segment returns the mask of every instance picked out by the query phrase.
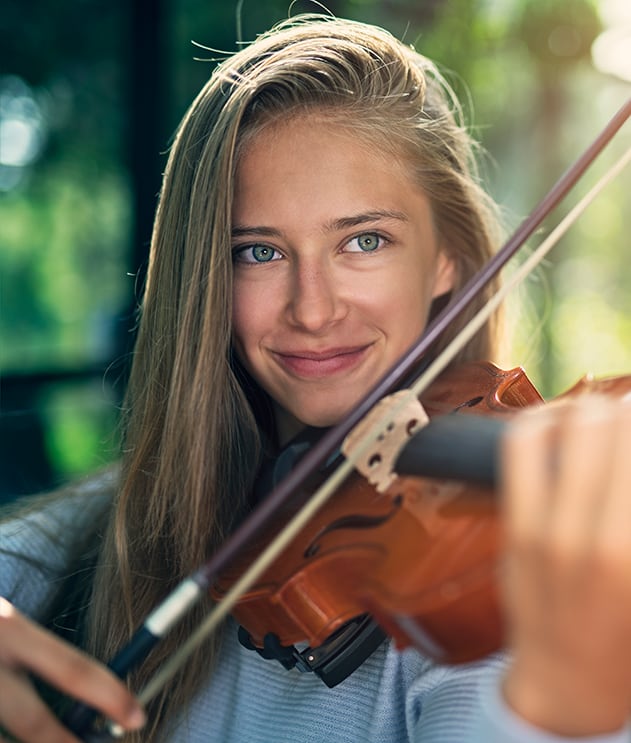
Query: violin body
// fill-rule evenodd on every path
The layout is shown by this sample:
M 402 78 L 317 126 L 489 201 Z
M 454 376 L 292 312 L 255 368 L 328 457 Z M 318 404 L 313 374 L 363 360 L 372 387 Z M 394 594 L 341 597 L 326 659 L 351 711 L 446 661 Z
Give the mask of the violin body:
M 355 473 L 233 608 L 233 617 L 247 630 L 254 646 L 263 648 L 265 635 L 272 632 L 284 647 L 303 642 L 317 648 L 351 619 L 369 612 L 401 649 L 412 645 L 439 663 L 460 663 L 477 659 L 503 646 L 503 624 L 496 581 L 501 535 L 495 489 L 453 480 L 418 477 L 397 477 L 385 493 L 378 493 L 364 477 Z M 525 407 L 544 403 L 541 396 L 520 367 L 506 372 L 488 363 L 474 363 L 446 371 L 420 398 L 429 418 L 450 413 L 497 417 L 513 415 Z M 596 382 L 586 377 L 557 400 L 597 391 L 609 394 L 631 393 L 631 378 L 622 377 Z M 260 542 L 251 545 L 243 557 L 221 576 L 211 593 L 219 600 L 274 534 L 266 534 Z
M 502 640 L 494 577 L 499 534 L 495 501 L 490 490 L 455 481 L 399 476 L 384 494 L 377 493 L 365 478 L 355 473 L 233 608 L 234 618 L 248 631 L 255 646 L 262 647 L 266 633 L 273 632 L 284 646 L 305 641 L 317 648 L 350 619 L 369 611 L 401 648 L 412 644 L 441 662 L 462 662 L 495 649 Z M 502 415 L 542 400 L 520 368 L 506 373 L 489 364 L 474 364 L 463 371 L 445 373 L 424 395 L 421 402 L 430 417 L 455 410 L 464 414 Z M 213 596 L 220 599 L 273 534 L 267 534 L 244 553 L 242 559 L 224 573 L 214 587 Z

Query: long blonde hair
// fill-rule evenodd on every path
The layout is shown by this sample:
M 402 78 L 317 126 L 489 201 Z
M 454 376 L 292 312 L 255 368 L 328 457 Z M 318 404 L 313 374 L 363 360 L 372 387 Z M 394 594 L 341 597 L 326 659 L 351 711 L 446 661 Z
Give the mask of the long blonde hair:
M 436 228 L 457 266 L 457 284 L 461 284 L 488 259 L 495 247 L 495 221 L 492 206 L 478 184 L 472 141 L 463 125 L 455 97 L 431 62 L 380 29 L 356 22 L 309 15 L 287 20 L 218 66 L 180 124 L 169 158 L 154 227 L 148 278 L 127 397 L 121 483 L 97 568 L 88 620 L 89 647 L 98 657 L 110 658 L 173 585 L 190 572 L 216 548 L 246 510 L 261 451 L 261 423 L 251 403 L 252 390 L 246 391 L 231 353 L 231 206 L 235 171 L 242 143 L 279 119 L 315 110 L 405 158 L 413 175 L 430 197 Z M 162 721 L 184 705 L 207 674 L 215 643 L 212 639 L 152 705 L 150 728 L 140 737 L 151 740 Z M 166 639 L 132 681 L 137 689 L 198 621 L 202 606 Z M 464 357 L 489 358 L 493 335 L 487 328 L 465 352 Z

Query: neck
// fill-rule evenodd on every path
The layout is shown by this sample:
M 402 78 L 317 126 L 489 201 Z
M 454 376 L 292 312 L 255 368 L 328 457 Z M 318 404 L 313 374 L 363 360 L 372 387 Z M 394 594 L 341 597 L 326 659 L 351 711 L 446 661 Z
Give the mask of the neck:
M 277 434 L 279 448 L 283 448 L 296 436 L 305 428 L 305 424 L 289 413 L 275 402 L 273 402 L 273 408 Z

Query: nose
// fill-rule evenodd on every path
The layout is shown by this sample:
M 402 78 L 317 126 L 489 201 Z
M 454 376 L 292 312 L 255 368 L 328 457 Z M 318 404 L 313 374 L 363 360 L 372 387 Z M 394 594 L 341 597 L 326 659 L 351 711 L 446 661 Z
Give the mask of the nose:
M 292 324 L 311 333 L 321 333 L 344 317 L 347 311 L 346 304 L 342 296 L 342 287 L 333 267 L 321 261 L 296 262 L 293 268 L 291 285 L 289 289 L 288 314 L 289 320 Z

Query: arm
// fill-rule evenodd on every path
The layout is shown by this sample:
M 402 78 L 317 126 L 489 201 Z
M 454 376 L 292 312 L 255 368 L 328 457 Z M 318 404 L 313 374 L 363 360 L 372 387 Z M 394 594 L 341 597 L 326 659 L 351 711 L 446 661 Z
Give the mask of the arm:
M 502 678 L 496 678 L 491 680 L 482 693 L 481 713 L 477 724 L 475 743 L 536 743 L 567 743 L 578 740 L 582 743 L 628 743 L 631 739 L 631 728 L 627 725 L 614 732 L 584 736 L 579 738 L 560 735 L 537 727 L 519 715 L 507 704 L 502 688 Z
M 26 743 L 69 743 L 77 741 L 55 718 L 38 696 L 26 674 L 32 673 L 66 693 L 94 707 L 127 729 L 136 729 L 144 724 L 144 715 L 138 704 L 124 686 L 108 669 L 36 625 L 18 612 L 9 602 L 0 597 L 0 686 L 2 690 L 0 697 L 0 726 Z
M 526 722 L 562 737 L 615 735 L 628 721 L 631 703 L 631 405 L 614 399 L 589 397 L 569 405 L 545 407 L 519 419 L 506 440 L 504 456 L 504 489 L 506 550 L 503 589 L 513 660 L 502 685 L 503 700 Z
M 107 514 L 112 490 L 112 473 L 105 473 L 58 494 L 38 500 L 29 499 L 25 510 L 0 523 L 0 690 L 0 741 L 3 727 L 25 743 L 75 741 L 74 737 L 60 725 L 39 697 L 29 678 L 30 673 L 62 692 L 88 703 L 129 729 L 143 723 L 137 704 L 123 685 L 108 669 L 38 625 L 49 615 L 51 603 L 64 584 L 63 578 L 76 569 L 73 556 L 78 539 L 95 539 L 94 530 L 99 528 Z

